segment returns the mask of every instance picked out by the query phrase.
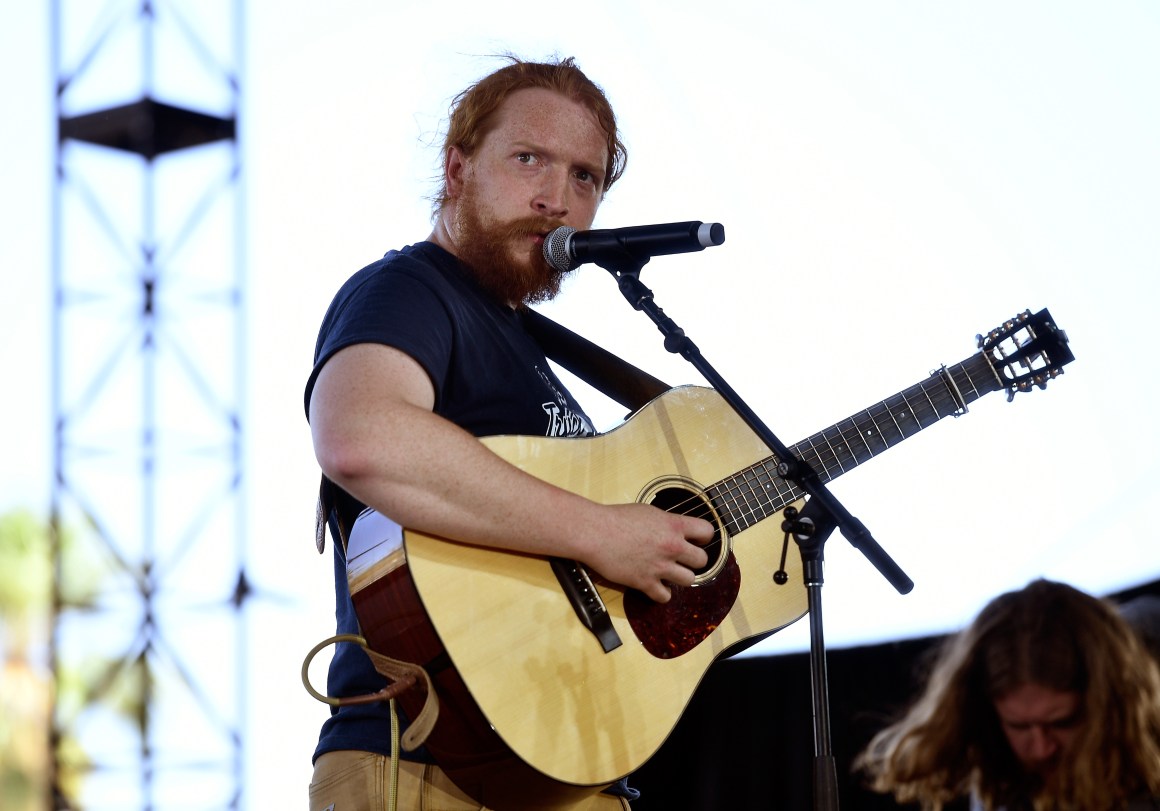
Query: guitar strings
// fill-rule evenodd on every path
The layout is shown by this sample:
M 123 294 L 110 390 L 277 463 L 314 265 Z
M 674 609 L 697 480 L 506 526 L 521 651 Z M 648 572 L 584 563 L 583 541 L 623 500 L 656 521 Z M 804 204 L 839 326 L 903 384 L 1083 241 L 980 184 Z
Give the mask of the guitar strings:
M 811 467 L 823 482 L 829 481 L 949 415 L 961 413 L 965 404 L 959 400 L 972 401 L 982 395 L 967 365 L 974 361 L 990 366 L 980 354 L 951 368 L 942 370 L 909 388 L 809 437 L 791 448 L 791 453 Z M 710 551 L 720 547 L 722 529 L 731 535 L 742 531 L 807 495 L 799 487 L 778 474 L 779 459 L 773 454 L 699 491 L 693 491 L 669 510 L 674 513 L 722 519 L 713 539 L 705 548 Z M 849 433 L 856 436 L 863 450 L 861 457 L 848 437 Z M 950 380 L 943 379 L 942 374 L 952 375 Z M 962 375 L 962 384 L 956 377 Z

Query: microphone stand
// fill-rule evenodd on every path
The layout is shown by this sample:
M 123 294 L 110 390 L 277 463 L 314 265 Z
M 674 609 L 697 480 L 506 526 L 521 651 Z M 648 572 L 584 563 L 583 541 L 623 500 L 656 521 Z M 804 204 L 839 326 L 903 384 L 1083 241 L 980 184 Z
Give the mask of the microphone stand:
M 665 350 L 683 357 L 694 366 L 779 459 L 778 475 L 791 482 L 810 497 L 801 513 L 791 506 L 784 510 L 783 531 L 798 543 L 803 563 L 803 577 L 807 591 L 810 620 L 810 655 L 815 751 L 813 774 L 815 811 L 839 811 L 837 776 L 830 735 L 828 688 L 822 620 L 822 599 L 824 543 L 835 528 L 857 549 L 862 552 L 900 594 L 910 593 L 914 583 L 874 539 L 868 529 L 831 494 L 808 463 L 795 457 L 703 356 L 692 340 L 656 305 L 652 291 L 639 280 L 639 273 L 650 257 L 638 257 L 626 249 L 620 256 L 603 258 L 594 262 L 614 276 L 621 292 L 634 309 L 645 312 L 663 334 Z

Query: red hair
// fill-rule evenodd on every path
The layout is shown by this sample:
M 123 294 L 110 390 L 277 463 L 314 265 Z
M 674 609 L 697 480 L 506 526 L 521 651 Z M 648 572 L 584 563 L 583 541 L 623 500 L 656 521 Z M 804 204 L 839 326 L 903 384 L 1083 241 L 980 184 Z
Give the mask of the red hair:
M 511 63 L 481 79 L 460 93 L 452 102 L 447 131 L 442 150 L 444 166 L 452 146 L 471 156 L 493 126 L 495 114 L 510 95 L 519 90 L 536 88 L 550 90 L 581 104 L 591 111 L 606 137 L 607 153 L 603 191 L 607 191 L 623 173 L 627 157 L 627 151 L 619 136 L 614 112 L 604 92 L 579 69 L 571 57 L 552 62 L 527 62 L 508 55 Z M 436 207 L 442 207 L 448 200 L 445 178 L 436 197 Z

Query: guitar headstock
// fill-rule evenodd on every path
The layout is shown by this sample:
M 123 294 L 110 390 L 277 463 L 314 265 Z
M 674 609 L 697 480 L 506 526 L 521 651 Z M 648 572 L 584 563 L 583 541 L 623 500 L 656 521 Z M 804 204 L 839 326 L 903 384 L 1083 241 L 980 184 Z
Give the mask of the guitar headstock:
M 1062 367 L 1074 360 L 1065 332 L 1056 326 L 1047 309 L 1043 309 L 1034 314 L 1027 310 L 984 335 L 977 336 L 978 345 L 1008 392 L 1008 402 L 1019 392 L 1028 391 L 1033 385 L 1044 389 L 1048 381 L 1063 373 Z

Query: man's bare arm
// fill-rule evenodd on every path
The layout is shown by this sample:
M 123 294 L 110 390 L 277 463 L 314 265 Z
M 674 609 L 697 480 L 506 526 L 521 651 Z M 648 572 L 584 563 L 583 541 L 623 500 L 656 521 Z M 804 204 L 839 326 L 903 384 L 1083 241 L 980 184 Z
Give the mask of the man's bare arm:
M 425 371 L 414 359 L 399 350 L 376 344 L 359 344 L 340 351 L 322 368 L 311 396 L 310 416 L 315 452 L 324 473 L 356 498 L 403 525 L 466 542 L 581 561 L 610 580 L 640 590 L 661 603 L 670 598 L 669 584 L 691 585 L 694 568 L 704 565 L 708 556 L 698 545 L 710 541 L 713 527 L 704 520 L 671 514 L 644 504 L 602 505 L 526 474 L 497 455 L 469 433 L 432 412 L 435 391 Z

